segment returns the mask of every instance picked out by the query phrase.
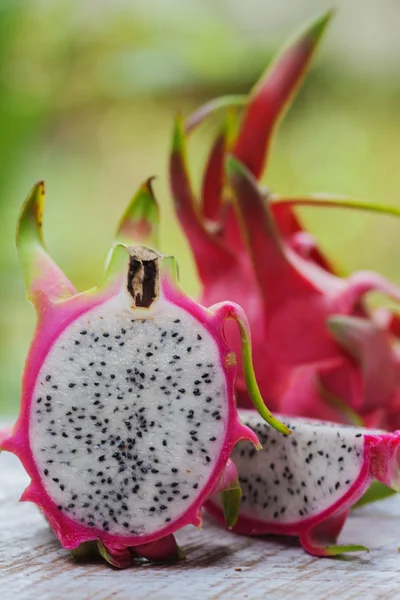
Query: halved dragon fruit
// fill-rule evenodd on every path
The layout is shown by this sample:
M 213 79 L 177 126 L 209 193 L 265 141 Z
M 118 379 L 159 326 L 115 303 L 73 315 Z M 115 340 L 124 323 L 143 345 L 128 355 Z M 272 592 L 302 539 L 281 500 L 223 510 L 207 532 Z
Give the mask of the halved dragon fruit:
M 224 509 L 234 515 L 230 523 L 234 532 L 248 535 L 281 534 L 299 537 L 300 543 L 308 553 L 318 556 L 333 556 L 346 552 L 369 550 L 361 545 L 336 545 L 336 541 L 352 506 L 359 500 L 374 478 L 400 492 L 400 431 L 389 433 L 293 417 L 280 417 L 293 433 L 289 436 L 278 434 L 259 419 L 255 411 L 239 411 L 244 423 L 251 428 L 261 441 L 263 449 L 257 454 L 248 443 L 242 442 L 235 447 L 232 457 L 237 468 L 243 495 L 236 498 L 234 506 L 229 506 L 233 499 L 216 496 L 206 503 L 206 510 L 224 522 Z M 237 522 L 237 506 L 240 502 Z
M 255 405 L 269 422 L 283 431 L 288 430 L 272 417 L 262 402 L 254 377 L 246 316 L 237 304 L 227 303 L 206 309 L 188 298 L 178 285 L 176 260 L 141 246 L 130 246 L 130 240 L 150 241 L 157 224 L 157 208 L 149 182 L 142 187 L 122 220 L 101 285 L 79 294 L 45 251 L 41 231 L 44 188 L 41 182 L 34 187 L 22 210 L 17 233 L 17 243 L 30 299 L 36 308 L 38 323 L 24 371 L 20 416 L 11 434 L 2 436 L 1 449 L 16 453 L 32 481 L 20 499 L 36 503 L 42 510 L 64 548 L 73 549 L 92 540 L 97 541 L 101 554 L 116 567 L 128 566 L 137 555 L 154 560 L 173 560 L 181 556 L 172 534 L 186 524 L 201 525 L 201 508 L 206 498 L 221 488 L 235 488 L 236 471 L 229 458 L 236 443 L 245 438 L 259 448 L 256 434 L 239 422 L 234 393 L 236 358 L 224 339 L 223 328 L 227 318 L 238 322 L 243 342 L 243 355 L 250 393 Z
M 353 274 L 346 280 L 335 275 L 330 262 L 320 251 L 311 235 L 303 230 L 292 207 L 298 204 L 368 208 L 365 204 L 357 203 L 349 199 L 312 197 L 283 199 L 258 185 L 263 170 L 275 125 L 296 89 L 310 61 L 330 18 L 329 13 L 315 21 L 281 54 L 254 88 L 248 98 L 222 98 L 208 104 L 184 122 L 178 119 L 175 127 L 170 166 L 171 187 L 177 215 L 190 243 L 203 286 L 202 301 L 206 305 L 227 299 L 241 303 L 247 315 L 252 331 L 255 370 L 261 390 L 271 409 L 284 413 L 347 422 L 357 419 L 365 425 L 391 429 L 400 427 L 400 365 L 398 352 L 393 343 L 393 335 L 399 336 L 398 318 L 390 313 L 379 314 L 369 309 L 365 297 L 367 292 L 379 291 L 399 299 L 400 291 L 379 275 L 365 272 Z M 186 158 L 186 135 L 210 113 L 236 103 L 245 104 L 244 115 L 236 130 L 230 117 L 212 147 L 206 167 L 199 202 L 192 186 Z M 240 368 L 237 384 L 239 405 L 248 406 L 248 397 Z M 227 329 L 228 341 L 235 349 L 239 341 L 236 332 Z M 393 208 L 383 212 L 400 213 Z

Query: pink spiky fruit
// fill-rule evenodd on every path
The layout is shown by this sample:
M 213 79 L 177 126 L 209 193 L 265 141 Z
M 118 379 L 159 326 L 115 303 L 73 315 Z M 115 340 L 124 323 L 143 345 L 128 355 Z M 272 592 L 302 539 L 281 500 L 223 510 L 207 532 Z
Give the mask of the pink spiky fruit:
M 251 327 L 255 360 L 255 369 L 263 396 L 272 409 L 280 412 L 341 421 L 360 420 L 367 425 L 391 428 L 399 426 L 400 379 L 399 359 L 393 344 L 393 335 L 399 335 L 398 319 L 390 313 L 378 314 L 368 309 L 365 300 L 366 292 L 377 290 L 398 298 L 400 292 L 381 277 L 371 273 L 358 273 L 345 280 L 335 275 L 330 261 L 321 252 L 309 232 L 304 231 L 294 211 L 295 205 L 372 209 L 399 215 L 399 210 L 373 206 L 343 198 L 323 196 L 282 198 L 257 185 L 267 161 L 272 134 L 279 119 L 300 83 L 331 16 L 328 12 L 307 27 L 282 53 L 262 77 L 247 98 L 226 97 L 215 100 L 202 107 L 184 122 L 178 119 L 176 123 L 170 165 L 171 188 L 177 215 L 190 243 L 203 287 L 202 302 L 206 305 L 227 299 L 240 303 L 245 310 Z M 241 120 L 238 125 L 230 112 L 210 151 L 206 165 L 199 202 L 192 187 L 186 156 L 186 137 L 209 113 L 239 104 L 246 106 Z M 248 401 L 242 374 L 239 367 L 238 400 L 244 407 Z M 234 348 L 238 342 L 236 333 L 228 329 L 228 339 Z
M 229 457 L 237 441 L 246 439 L 258 447 L 257 437 L 238 420 L 234 393 L 236 366 L 235 356 L 225 340 L 223 330 L 227 318 L 238 322 L 243 342 L 243 356 L 251 397 L 265 418 L 284 432 L 288 429 L 273 418 L 262 402 L 254 377 L 246 316 L 238 306 L 228 303 L 206 309 L 188 298 L 178 284 L 176 259 L 130 243 L 132 239 L 152 245 L 158 222 L 158 211 L 149 182 L 141 187 L 123 218 L 100 286 L 79 294 L 46 252 L 41 235 L 44 184 L 36 185 L 23 207 L 17 231 L 17 243 L 30 299 L 37 310 L 37 328 L 28 356 L 23 377 L 20 415 L 10 435 L 1 436 L 1 449 L 12 452 L 19 457 L 32 481 L 20 499 L 33 502 L 42 510 L 63 547 L 85 555 L 88 542 L 95 541 L 102 556 L 116 567 L 127 567 L 137 555 L 153 560 L 174 560 L 182 556 L 172 534 L 187 524 L 201 526 L 201 510 L 206 497 L 223 488 L 235 489 L 236 474 Z
M 239 411 L 243 422 L 254 431 L 264 448 L 256 454 L 248 443 L 242 442 L 235 447 L 232 456 L 238 472 L 242 496 L 235 499 L 224 497 L 224 493 L 209 500 L 206 509 L 219 520 L 224 521 L 224 513 L 232 500 L 240 506 L 230 506 L 237 518 L 231 521 L 231 529 L 237 533 L 251 535 L 280 534 L 298 537 L 303 548 L 311 554 L 318 556 L 333 556 L 347 552 L 367 550 L 363 545 L 337 545 L 336 541 L 352 506 L 359 500 L 374 479 L 400 492 L 400 432 L 389 433 L 293 417 L 280 417 L 292 431 L 291 436 L 278 435 L 260 420 L 254 411 Z

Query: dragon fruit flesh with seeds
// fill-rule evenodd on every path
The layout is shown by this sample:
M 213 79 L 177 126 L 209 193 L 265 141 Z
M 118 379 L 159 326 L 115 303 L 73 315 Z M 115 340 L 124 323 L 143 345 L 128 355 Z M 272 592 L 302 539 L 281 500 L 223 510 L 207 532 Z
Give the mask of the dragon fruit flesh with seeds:
M 353 207 L 360 205 L 348 199 L 317 200 L 312 198 L 286 199 L 273 195 L 258 185 L 257 179 L 261 176 L 274 126 L 305 71 L 329 19 L 329 14 L 311 25 L 285 50 L 250 94 L 238 132 L 230 131 L 220 134 L 211 150 L 204 174 L 202 203 L 198 203 L 192 188 L 186 160 L 186 137 L 209 113 L 236 101 L 228 98 L 209 103 L 184 122 L 178 119 L 175 127 L 170 165 L 170 182 L 177 215 L 190 243 L 203 286 L 202 301 L 206 305 L 229 299 L 242 305 L 248 317 L 252 333 L 255 370 L 262 394 L 271 409 L 282 413 L 345 422 L 356 420 L 364 425 L 389 429 L 400 427 L 400 380 L 399 357 L 393 343 L 393 336 L 398 334 L 398 319 L 389 313 L 383 316 L 368 309 L 365 299 L 367 292 L 380 291 L 399 301 L 400 291 L 378 274 L 366 272 L 355 273 L 345 280 L 334 273 L 329 261 L 318 249 L 309 233 L 303 230 L 293 210 L 293 204 Z M 248 397 L 240 369 L 237 384 L 239 405 L 248 406 Z M 236 333 L 228 330 L 228 339 L 234 348 L 239 341 Z
M 346 552 L 368 550 L 361 545 L 336 545 L 336 540 L 353 505 L 359 500 L 374 478 L 396 490 L 400 491 L 400 432 L 389 433 L 297 417 L 279 417 L 292 431 L 290 436 L 278 434 L 259 419 L 255 411 L 248 410 L 239 412 L 243 422 L 253 430 L 262 444 L 262 450 L 256 453 L 248 443 L 242 442 L 235 447 L 232 456 L 238 471 L 239 481 L 242 491 L 237 522 L 231 521 L 233 532 L 250 535 L 281 534 L 299 537 L 300 543 L 308 553 L 318 556 L 333 556 Z M 207 502 L 206 509 L 223 522 L 223 511 L 220 496 L 215 496 Z
M 23 377 L 20 415 L 10 435 L 1 435 L 1 449 L 12 452 L 19 457 L 32 481 L 20 499 L 36 503 L 43 512 L 64 548 L 85 552 L 86 543 L 96 540 L 101 555 L 113 565 L 125 568 L 137 555 L 154 560 L 172 560 L 181 557 L 172 533 L 188 524 L 201 525 L 201 508 L 207 496 L 223 488 L 235 489 L 236 471 L 229 457 L 237 441 L 246 439 L 258 447 L 258 440 L 252 431 L 239 422 L 234 393 L 236 357 L 225 341 L 223 331 L 226 319 L 233 319 L 238 323 L 243 341 L 243 357 L 251 396 L 264 417 L 283 431 L 288 431 L 266 409 L 259 394 L 251 362 L 251 352 L 245 315 L 236 304 L 226 303 L 207 309 L 190 300 L 179 286 L 175 259 L 130 243 L 132 239 L 151 243 L 157 224 L 157 207 L 148 181 L 138 192 L 122 221 L 100 286 L 79 294 L 45 251 L 41 231 L 44 184 L 36 185 L 23 207 L 17 231 L 17 243 L 30 299 L 36 308 L 38 321 Z

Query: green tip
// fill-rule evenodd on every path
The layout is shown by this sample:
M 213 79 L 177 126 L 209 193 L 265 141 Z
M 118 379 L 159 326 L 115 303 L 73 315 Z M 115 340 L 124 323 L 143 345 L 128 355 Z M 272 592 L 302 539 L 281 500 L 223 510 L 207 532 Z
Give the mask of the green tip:
M 237 523 L 240 504 L 242 495 L 242 491 L 239 485 L 223 491 L 220 493 L 223 512 L 226 524 L 228 528 L 232 528 Z
M 239 120 L 237 111 L 233 109 L 229 109 L 226 113 L 223 123 L 222 128 L 222 132 L 224 136 L 225 140 L 225 144 L 228 149 L 232 148 L 235 140 L 237 136 L 239 124 Z
M 174 126 L 172 142 L 172 152 L 176 152 L 182 155 L 185 151 L 185 135 L 184 122 L 182 117 L 179 113 L 175 119 Z
M 369 553 L 371 551 L 366 546 L 360 545 L 335 545 L 331 546 L 327 546 L 325 549 L 327 556 L 337 556 L 345 553 L 360 552 L 365 552 Z
M 80 544 L 77 548 L 71 550 L 72 555 L 76 561 L 89 561 L 98 558 L 99 556 L 98 546 L 96 541 L 90 541 L 88 542 L 84 542 Z
M 399 492 L 395 490 L 378 481 L 373 481 L 369 488 L 359 500 L 353 505 L 352 509 L 356 509 L 369 504 L 385 499 L 394 495 Z
M 178 544 L 177 547 L 178 560 L 186 560 L 186 554 L 184 550 Z
M 242 177 L 245 176 L 251 176 L 250 172 L 243 163 L 236 159 L 233 155 L 229 154 L 226 159 L 225 166 L 226 172 L 229 179 L 232 179 L 238 176 Z
M 246 106 L 248 99 L 246 95 L 229 95 L 213 99 L 202 105 L 186 118 L 184 122 L 186 134 L 189 134 L 210 116 L 221 110 L 229 111 L 233 109 L 240 109 Z
M 179 266 L 177 261 L 175 257 L 171 256 L 164 255 L 161 262 L 160 267 L 161 274 L 169 280 L 176 288 L 180 289 L 179 274 Z
M 335 9 L 330 9 L 312 21 L 303 31 L 303 36 L 307 39 L 311 41 L 314 45 L 318 44 L 324 34 L 327 27 L 329 23 L 335 14 Z
M 150 178 L 143 183 L 132 199 L 120 222 L 116 236 L 115 241 L 130 245 L 142 245 L 154 249 L 158 249 L 159 220 L 160 222 L 159 207 L 154 195 L 152 187 L 152 182 L 154 178 Z
M 103 279 L 96 289 L 97 290 L 103 290 L 107 289 L 117 281 L 122 276 L 128 272 L 129 264 L 129 251 L 125 244 L 117 243 L 110 250 L 107 260 Z
M 43 180 L 34 186 L 26 200 L 22 208 L 18 221 L 16 239 L 18 249 L 23 250 L 28 245 L 36 243 L 43 247 L 42 226 L 42 217 L 44 202 L 45 190 Z
M 273 416 L 265 404 L 261 395 L 256 378 L 252 358 L 252 352 L 250 334 L 247 319 L 243 311 L 238 305 L 234 312 L 229 313 L 228 318 L 234 318 L 238 325 L 241 337 L 242 355 L 242 362 L 245 381 L 247 390 L 250 398 L 255 408 L 263 419 L 272 427 L 281 433 L 285 435 L 291 434 L 291 430 L 283 423 Z

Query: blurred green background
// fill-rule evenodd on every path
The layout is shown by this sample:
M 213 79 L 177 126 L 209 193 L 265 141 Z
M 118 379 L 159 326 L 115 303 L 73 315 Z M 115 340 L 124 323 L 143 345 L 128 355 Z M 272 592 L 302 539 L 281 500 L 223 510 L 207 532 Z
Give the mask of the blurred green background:
M 34 326 L 34 312 L 26 301 L 14 243 L 15 225 L 20 206 L 34 182 L 45 178 L 47 193 L 45 233 L 49 251 L 81 290 L 97 282 L 116 222 L 137 186 L 150 175 L 158 175 L 155 187 L 163 211 L 162 236 L 163 248 L 179 257 L 182 281 L 189 292 L 196 294 L 199 288 L 188 248 L 174 218 L 165 175 L 173 115 L 179 110 L 186 114 L 196 105 L 218 94 L 246 92 L 281 45 L 302 24 L 333 4 L 314 0 L 283 1 L 247 0 L 112 0 L 0 0 L 0 304 L 0 412 L 15 413 L 18 407 L 20 374 Z M 338 11 L 302 90 L 281 125 L 273 147 L 266 180 L 270 188 L 282 194 L 322 191 L 342 193 L 382 203 L 400 204 L 400 36 L 400 6 L 397 0 L 336 1 Z M 400 252 L 400 222 L 394 218 L 346 212 L 303 209 L 302 216 L 322 245 L 345 269 L 376 268 L 400 284 L 400 268 L 397 257 Z M 195 179 L 204 158 L 207 143 L 213 131 L 212 126 L 203 128 L 189 150 Z

